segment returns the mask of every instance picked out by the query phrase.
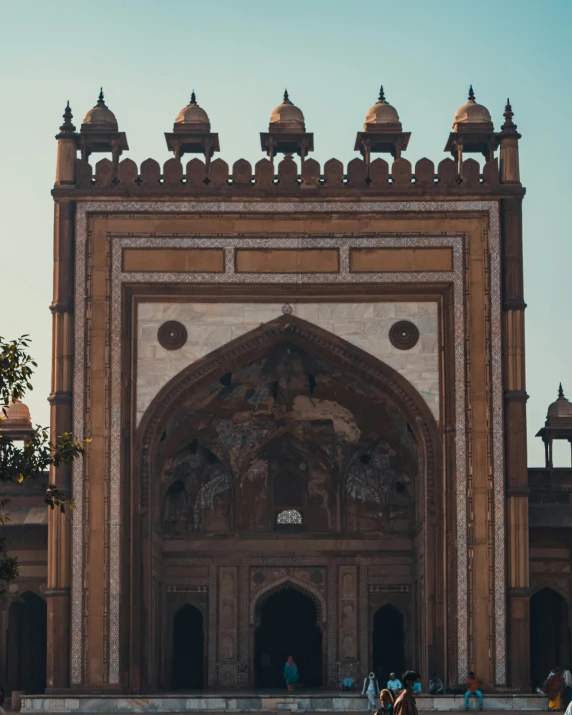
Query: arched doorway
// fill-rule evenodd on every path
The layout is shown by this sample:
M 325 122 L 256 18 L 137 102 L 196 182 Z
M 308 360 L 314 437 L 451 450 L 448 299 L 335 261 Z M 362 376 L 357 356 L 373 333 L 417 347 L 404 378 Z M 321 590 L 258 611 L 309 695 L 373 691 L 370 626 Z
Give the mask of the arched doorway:
M 403 614 L 391 604 L 386 604 L 374 614 L 372 640 L 373 669 L 383 687 L 389 678 L 390 673 L 394 672 L 399 679 L 405 668 L 405 643 Z
M 533 596 L 530 603 L 530 642 L 531 664 L 531 679 L 534 686 L 540 685 L 544 680 L 554 665 L 567 666 L 570 660 L 570 633 L 568 611 L 568 604 L 565 598 L 551 588 L 544 588 Z
M 203 616 L 197 608 L 189 604 L 184 604 L 176 613 L 173 620 L 173 652 L 172 683 L 173 689 L 201 689 L 204 685 L 204 641 Z
M 259 625 L 255 634 L 255 684 L 259 687 L 284 687 L 283 671 L 286 660 L 291 654 L 297 664 L 300 674 L 300 686 L 319 687 L 322 683 L 322 633 L 317 624 L 317 607 L 310 597 L 292 588 L 286 588 L 269 596 L 260 607 L 259 616 Z
M 8 679 L 9 687 L 13 690 L 21 690 L 29 694 L 40 694 L 44 692 L 46 687 L 47 629 L 47 615 L 46 602 L 39 596 L 31 592 L 25 592 L 19 601 L 10 604 L 8 618 Z

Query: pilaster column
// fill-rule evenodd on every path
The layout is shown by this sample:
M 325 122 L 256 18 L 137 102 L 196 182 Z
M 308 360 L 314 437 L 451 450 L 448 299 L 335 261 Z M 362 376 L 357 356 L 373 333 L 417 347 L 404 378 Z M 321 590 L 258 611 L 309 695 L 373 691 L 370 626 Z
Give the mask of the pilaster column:
M 509 684 L 514 688 L 525 691 L 529 688 L 530 655 L 529 614 L 529 541 L 526 427 L 525 347 L 522 250 L 522 210 L 520 197 L 501 201 L 502 242 L 503 248 L 503 338 L 505 443 L 507 506 L 508 562 L 508 628 Z
M 52 364 L 52 387 L 49 399 L 51 407 L 50 420 L 50 434 L 53 442 L 59 434 L 72 431 L 73 322 L 73 228 L 75 209 L 74 201 L 62 200 L 55 204 L 54 245 L 54 299 L 51 307 L 53 331 Z M 70 660 L 71 614 L 70 592 L 71 580 L 71 514 L 69 509 L 63 514 L 57 509 L 49 510 L 48 525 L 48 587 L 46 592 L 48 629 L 47 636 L 47 691 L 66 689 L 70 687 Z M 75 142 L 67 136 L 59 136 L 58 141 L 58 165 L 56 185 L 74 184 Z M 71 466 L 63 466 L 56 469 L 52 467 L 49 479 L 65 494 L 71 497 Z

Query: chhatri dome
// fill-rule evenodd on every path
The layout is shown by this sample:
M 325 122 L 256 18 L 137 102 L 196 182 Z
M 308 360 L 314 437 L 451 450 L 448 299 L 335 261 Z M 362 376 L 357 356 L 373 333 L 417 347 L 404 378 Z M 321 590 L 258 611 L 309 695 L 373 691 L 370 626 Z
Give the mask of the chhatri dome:
M 564 422 L 572 425 L 572 404 L 564 395 L 562 385 L 561 383 L 559 387 L 557 400 L 548 407 L 546 422 L 547 426 L 555 426 L 560 425 Z
M 103 90 L 101 87 L 97 103 L 85 116 L 82 126 L 82 131 L 87 128 L 100 131 L 113 132 L 118 132 L 118 126 L 117 120 L 113 112 L 105 105 Z
M 210 121 L 206 111 L 197 104 L 195 93 L 193 89 L 189 104 L 180 111 L 175 121 L 175 132 L 177 127 L 204 133 L 210 132 L 211 128 Z
M 456 111 L 454 119 L 453 128 L 457 132 L 457 124 L 492 124 L 491 116 L 487 108 L 477 103 L 475 99 L 475 95 L 471 84 L 469 90 L 468 101 Z
M 282 132 L 305 133 L 305 120 L 302 111 L 289 100 L 289 96 L 287 90 L 285 90 L 282 103 L 273 110 L 270 117 L 269 132 L 277 131 Z
M 0 433 L 5 439 L 14 440 L 26 440 L 33 434 L 34 430 L 32 426 L 29 408 L 19 400 L 0 409 Z
M 31 425 L 31 420 L 29 408 L 25 404 L 20 401 L 17 401 L 7 405 L 4 409 L 6 413 L 1 415 L 2 418 L 8 420 L 13 424 Z
M 377 125 L 399 125 L 399 131 L 401 131 L 401 126 L 398 113 L 395 108 L 386 101 L 385 98 L 383 86 L 381 86 L 378 100 L 367 112 L 365 120 L 364 129 L 367 130 L 372 128 Z

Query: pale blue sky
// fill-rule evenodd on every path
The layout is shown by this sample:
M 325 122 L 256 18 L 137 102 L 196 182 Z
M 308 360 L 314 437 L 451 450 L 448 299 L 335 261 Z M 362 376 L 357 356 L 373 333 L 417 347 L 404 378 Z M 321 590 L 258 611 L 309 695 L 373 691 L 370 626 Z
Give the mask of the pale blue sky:
M 220 138 L 223 158 L 230 163 L 241 156 L 253 162 L 261 158 L 258 133 L 266 129 L 269 115 L 287 85 L 292 101 L 304 110 L 308 130 L 315 132 L 315 158 L 322 163 L 333 155 L 345 162 L 352 158 L 355 134 L 383 82 L 388 101 L 397 107 L 405 130 L 413 132 L 406 156 L 413 162 L 425 155 L 438 163 L 457 107 L 464 103 L 470 82 L 479 101 L 488 107 L 498 128 L 507 95 L 511 99 L 521 139 L 521 175 L 528 192 L 524 205 L 525 295 L 527 302 L 527 359 L 529 439 L 529 465 L 542 464 L 543 451 L 533 435 L 543 423 L 547 404 L 555 397 L 559 379 L 572 398 L 572 338 L 570 308 L 572 301 L 571 171 L 572 155 L 572 0 L 479 0 L 421 0 L 344 2 L 340 0 L 219 0 L 215 2 L 188 0 L 10 1 L 0 0 L 0 202 L 0 287 L 0 333 L 7 338 L 30 332 L 39 366 L 29 400 L 34 421 L 47 423 L 50 373 L 52 266 L 52 187 L 55 167 L 56 133 L 67 98 L 71 101 L 76 127 L 97 98 L 100 84 L 130 143 L 129 156 L 139 163 L 150 156 L 162 162 L 168 157 L 164 137 L 194 87 Z

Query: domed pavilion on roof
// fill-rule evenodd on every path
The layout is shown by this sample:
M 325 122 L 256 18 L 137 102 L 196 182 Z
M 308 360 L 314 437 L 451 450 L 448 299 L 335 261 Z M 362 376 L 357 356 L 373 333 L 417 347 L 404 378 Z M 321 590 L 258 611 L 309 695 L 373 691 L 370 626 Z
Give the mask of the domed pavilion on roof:
M 302 111 L 290 101 L 288 91 L 285 90 L 282 103 L 273 110 L 270 117 L 268 132 L 260 134 L 262 150 L 272 159 L 277 154 L 282 153 L 288 155 L 298 154 L 303 162 L 308 153 L 313 150 L 313 133 L 306 133 L 305 120 Z
M 407 149 L 410 136 L 410 132 L 403 132 L 401 123 L 396 109 L 386 101 L 383 85 L 381 86 L 378 100 L 368 111 L 366 115 L 363 132 L 358 132 L 354 149 L 362 153 L 366 162 L 370 162 L 371 153 L 389 153 L 396 159 L 401 158 L 401 152 Z
M 209 118 L 205 110 L 198 105 L 194 89 L 191 94 L 190 102 L 180 111 L 175 120 L 173 132 L 165 134 L 168 149 L 173 151 L 176 160 L 180 160 L 184 154 L 203 154 L 208 165 L 214 153 L 220 151 L 218 134 L 211 132 L 211 126 Z

